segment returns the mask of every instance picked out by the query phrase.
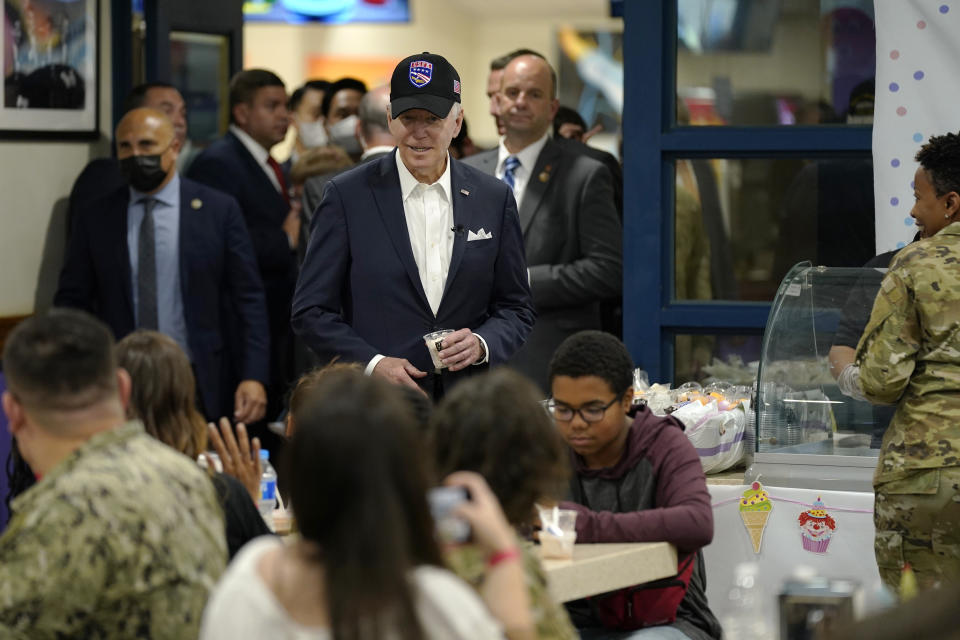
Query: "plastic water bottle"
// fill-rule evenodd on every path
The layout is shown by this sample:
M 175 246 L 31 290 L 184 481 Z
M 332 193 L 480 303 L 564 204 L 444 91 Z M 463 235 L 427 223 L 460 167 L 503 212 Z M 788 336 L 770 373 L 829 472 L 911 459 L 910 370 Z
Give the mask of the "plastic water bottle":
M 748 562 L 736 565 L 734 583 L 728 594 L 727 613 L 721 621 L 724 637 L 739 640 L 772 640 L 774 636 L 764 613 L 763 595 L 757 584 L 759 568 L 756 563 Z
M 265 521 L 271 525 L 272 516 L 276 501 L 276 495 L 277 473 L 270 463 L 269 458 L 269 451 L 261 449 L 259 453 L 262 468 L 262 472 L 260 484 L 260 498 L 258 501 L 258 508 Z

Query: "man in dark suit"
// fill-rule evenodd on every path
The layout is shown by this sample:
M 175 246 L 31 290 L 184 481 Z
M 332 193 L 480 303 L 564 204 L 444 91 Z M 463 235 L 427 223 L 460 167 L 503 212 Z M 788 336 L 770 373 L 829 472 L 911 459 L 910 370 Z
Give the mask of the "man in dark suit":
M 510 190 L 503 184 L 449 157 L 448 148 L 462 121 L 459 74 L 442 56 L 424 53 L 402 60 L 392 74 L 388 124 L 398 151 L 363 164 L 331 180 L 315 216 L 315 225 L 294 298 L 293 326 L 324 363 L 334 358 L 364 364 L 367 372 L 410 387 L 421 388 L 437 399 L 460 378 L 482 368 L 473 365 L 504 363 L 522 345 L 534 321 L 516 208 Z M 435 367 L 423 336 L 442 329 L 453 330 L 436 344 L 442 366 Z
M 86 309 L 110 326 L 118 340 L 138 328 L 158 330 L 172 337 L 188 355 L 195 370 L 200 399 L 205 415 L 212 421 L 231 410 L 236 420 L 250 423 L 262 418 L 266 405 L 265 382 L 267 378 L 269 353 L 264 296 L 249 238 L 236 202 L 222 193 L 178 176 L 175 162 L 180 147 L 169 119 L 160 111 L 140 107 L 127 113 L 118 125 L 116 133 L 118 163 L 128 183 L 77 210 L 54 305 Z M 242 327 L 242 342 L 233 349 L 244 357 L 236 370 L 222 354 L 228 346 L 225 326 L 236 322 Z
M 290 327 L 290 306 L 297 273 L 296 250 L 300 232 L 300 200 L 290 198 L 288 177 L 269 153 L 270 149 L 284 139 L 288 125 L 287 98 L 283 83 L 273 72 L 258 69 L 240 71 L 231 79 L 230 90 L 231 124 L 227 135 L 212 144 L 194 160 L 188 173 L 190 178 L 233 196 L 240 205 L 255 251 L 260 274 L 266 293 L 271 348 L 269 398 L 269 419 L 276 417 L 293 374 L 293 342 Z
M 540 55 L 524 54 L 513 58 L 504 69 L 497 110 L 506 132 L 497 149 L 473 156 L 464 161 L 510 184 L 517 198 L 534 302 L 538 313 L 538 321 L 526 344 L 511 363 L 547 390 L 547 366 L 555 349 L 568 336 L 585 329 L 600 329 L 600 301 L 619 296 L 622 288 L 622 231 L 618 216 L 610 172 L 602 163 L 585 155 L 573 142 L 552 140 L 547 133 L 557 109 L 555 72 Z

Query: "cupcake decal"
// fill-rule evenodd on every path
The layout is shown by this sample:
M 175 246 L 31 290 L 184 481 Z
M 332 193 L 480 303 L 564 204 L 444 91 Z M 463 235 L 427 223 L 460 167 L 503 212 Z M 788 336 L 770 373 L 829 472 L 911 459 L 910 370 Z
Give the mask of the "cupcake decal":
M 741 517 L 750 537 L 755 554 L 760 552 L 763 534 L 772 510 L 772 504 L 766 492 L 759 482 L 753 482 L 749 489 L 744 492 L 739 502 L 739 509 Z
M 826 511 L 820 496 L 818 496 L 811 509 L 800 514 L 798 520 L 802 538 L 802 545 L 805 550 L 816 553 L 825 553 L 829 545 L 837 526 L 835 521 Z

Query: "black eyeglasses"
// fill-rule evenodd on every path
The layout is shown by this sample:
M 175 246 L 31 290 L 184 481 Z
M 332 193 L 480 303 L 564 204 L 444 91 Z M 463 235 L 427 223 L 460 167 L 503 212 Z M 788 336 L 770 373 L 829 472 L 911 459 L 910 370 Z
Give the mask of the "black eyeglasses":
M 609 408 L 621 400 L 624 394 L 620 394 L 604 406 L 588 406 L 575 409 L 565 405 L 559 405 L 552 399 L 548 400 L 546 407 L 556 420 L 567 422 L 571 421 L 575 414 L 579 414 L 582 419 L 588 423 L 593 423 L 601 421 Z

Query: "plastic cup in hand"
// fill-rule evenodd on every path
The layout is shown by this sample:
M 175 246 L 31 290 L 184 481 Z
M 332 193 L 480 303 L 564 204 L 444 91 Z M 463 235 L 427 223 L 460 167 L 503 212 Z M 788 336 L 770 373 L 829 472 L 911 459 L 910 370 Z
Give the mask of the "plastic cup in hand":
M 443 341 L 444 337 L 454 332 L 452 329 L 444 329 L 429 333 L 423 336 L 426 345 L 431 357 L 435 370 L 440 370 L 447 367 L 441 360 L 438 354 L 444 348 Z

